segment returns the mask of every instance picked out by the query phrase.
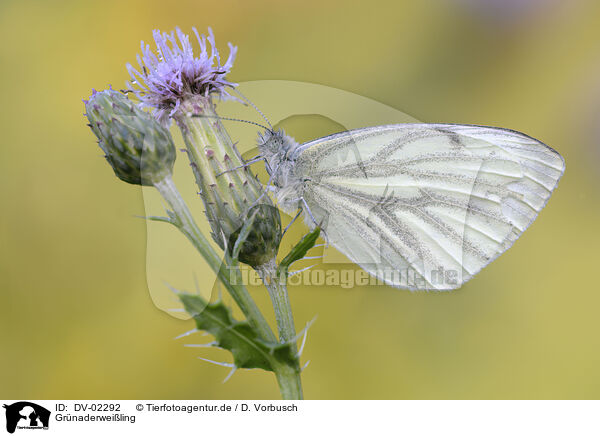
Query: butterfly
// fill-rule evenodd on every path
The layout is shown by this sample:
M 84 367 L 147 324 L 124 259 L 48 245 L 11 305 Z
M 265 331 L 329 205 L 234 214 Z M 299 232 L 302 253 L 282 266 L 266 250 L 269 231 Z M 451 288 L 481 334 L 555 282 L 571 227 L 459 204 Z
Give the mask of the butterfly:
M 535 219 L 550 197 L 565 169 L 565 161 L 559 153 L 536 139 L 514 130 L 473 125 L 443 124 L 396 124 L 350 130 L 300 144 L 282 131 L 269 129 L 259 135 L 258 148 L 267 170 L 278 205 L 286 214 L 303 213 L 309 227 L 321 226 L 327 242 L 376 278 L 391 286 L 414 290 L 449 290 L 458 288 L 510 247 Z

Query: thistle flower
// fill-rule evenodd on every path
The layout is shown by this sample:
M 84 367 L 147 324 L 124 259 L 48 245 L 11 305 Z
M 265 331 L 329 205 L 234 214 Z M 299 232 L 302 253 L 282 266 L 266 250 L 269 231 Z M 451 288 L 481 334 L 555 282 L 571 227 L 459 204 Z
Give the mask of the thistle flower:
M 94 90 L 88 101 L 84 100 L 89 126 L 98 139 L 98 143 L 104 152 L 107 160 L 119 178 L 128 183 L 140 185 L 153 185 L 171 174 L 176 156 L 175 149 L 172 138 L 168 130 L 162 126 L 149 114 L 140 109 L 124 95 L 111 89 L 100 92 Z
M 153 53 L 148 45 L 142 44 L 142 58 L 138 56 L 141 72 L 128 65 L 128 70 L 138 85 L 136 89 L 130 84 L 131 91 L 137 96 L 142 106 L 153 108 L 156 117 L 166 126 L 173 118 L 182 132 L 190 162 L 194 171 L 214 239 L 221 248 L 233 254 L 234 247 L 245 223 L 252 220 L 243 236 L 244 241 L 236 254 L 239 260 L 255 267 L 275 258 L 281 238 L 281 225 L 279 213 L 259 182 L 249 170 L 218 117 L 212 97 L 232 98 L 227 92 L 227 88 L 237 86 L 225 79 L 233 65 L 236 49 L 230 44 L 230 56 L 222 66 L 220 56 L 215 46 L 214 36 L 210 28 L 208 38 L 199 35 L 194 29 L 201 51 L 196 58 L 188 37 L 178 28 L 169 34 L 153 31 L 158 56 Z M 211 47 L 210 56 L 207 50 L 207 40 Z
M 183 101 L 192 100 L 197 96 L 207 97 L 214 93 L 223 99 L 231 98 L 226 88 L 238 86 L 224 79 L 233 65 L 237 49 L 229 42 L 230 53 L 226 62 L 222 66 L 220 56 L 216 47 L 213 32 L 209 27 L 209 37 L 200 36 L 195 28 L 193 29 L 200 47 L 199 56 L 195 56 L 188 36 L 178 28 L 173 32 L 165 33 L 155 30 L 153 35 L 157 50 L 156 54 L 142 40 L 141 45 L 142 55 L 137 56 L 139 71 L 128 63 L 127 68 L 132 78 L 128 85 L 129 89 L 140 101 L 143 106 L 153 108 L 157 119 L 164 123 L 168 123 L 170 118 L 176 113 Z M 210 45 L 210 56 L 207 49 L 207 40 Z

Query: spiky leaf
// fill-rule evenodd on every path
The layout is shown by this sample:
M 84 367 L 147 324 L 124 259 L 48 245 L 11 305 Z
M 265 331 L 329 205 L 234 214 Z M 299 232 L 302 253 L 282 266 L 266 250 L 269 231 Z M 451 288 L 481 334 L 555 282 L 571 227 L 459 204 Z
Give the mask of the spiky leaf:
M 235 320 L 230 311 L 222 302 L 208 303 L 200 296 L 189 294 L 180 294 L 179 297 L 188 313 L 193 316 L 197 328 L 208 332 L 215 337 L 215 346 L 231 351 L 236 368 L 260 368 L 272 372 L 274 367 L 278 363 L 297 368 L 298 364 L 298 359 L 294 352 L 291 343 L 268 343 L 261 340 L 254 329 L 248 322 Z
M 278 269 L 278 273 L 281 274 L 287 275 L 289 266 L 294 262 L 303 258 L 306 254 L 315 244 L 319 236 L 320 232 L 320 228 L 316 227 L 313 231 L 305 235 L 292 249 L 285 257 L 280 263 Z

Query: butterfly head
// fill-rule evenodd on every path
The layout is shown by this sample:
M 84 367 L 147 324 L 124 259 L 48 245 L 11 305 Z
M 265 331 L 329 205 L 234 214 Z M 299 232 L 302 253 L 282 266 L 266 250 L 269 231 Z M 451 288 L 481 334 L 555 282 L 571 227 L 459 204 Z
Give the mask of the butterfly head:
M 280 162 L 285 160 L 289 160 L 289 153 L 294 150 L 297 145 L 296 141 L 291 137 L 285 133 L 281 128 L 277 130 L 267 130 L 258 133 L 258 146 L 260 155 L 266 159 L 272 167 L 277 167 Z

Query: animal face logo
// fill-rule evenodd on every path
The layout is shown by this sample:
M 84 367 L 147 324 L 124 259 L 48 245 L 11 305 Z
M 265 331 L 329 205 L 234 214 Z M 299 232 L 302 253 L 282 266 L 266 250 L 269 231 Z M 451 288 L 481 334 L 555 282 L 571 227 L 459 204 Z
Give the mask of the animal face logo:
M 2 406 L 6 409 L 6 428 L 9 433 L 14 433 L 17 428 L 22 429 L 48 429 L 51 412 L 43 407 L 31 402 L 22 401 L 7 405 Z

